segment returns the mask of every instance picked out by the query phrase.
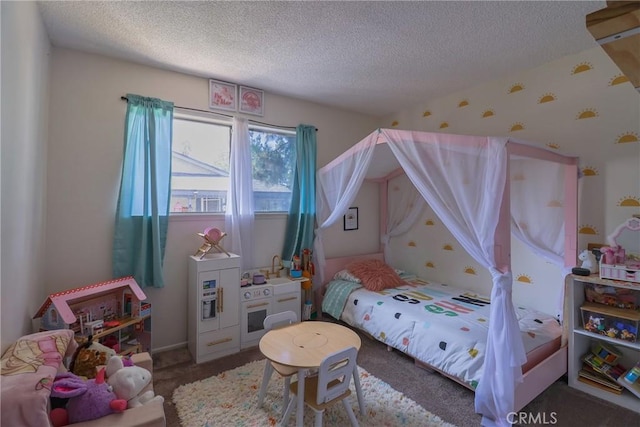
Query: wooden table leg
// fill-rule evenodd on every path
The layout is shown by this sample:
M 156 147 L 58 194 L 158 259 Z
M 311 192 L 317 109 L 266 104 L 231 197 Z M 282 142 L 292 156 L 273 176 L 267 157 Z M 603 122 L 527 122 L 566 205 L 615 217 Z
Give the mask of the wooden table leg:
M 360 412 L 364 417 L 365 414 L 365 406 L 364 399 L 362 395 L 362 391 L 359 379 L 358 366 L 357 368 L 357 364 L 354 368 L 353 375 L 354 383 L 356 391 Z
M 298 378 L 297 398 L 296 419 L 296 427 L 303 427 L 304 405 L 305 407 L 304 399 L 305 383 L 305 379 L 306 369 L 299 369 L 297 374 Z

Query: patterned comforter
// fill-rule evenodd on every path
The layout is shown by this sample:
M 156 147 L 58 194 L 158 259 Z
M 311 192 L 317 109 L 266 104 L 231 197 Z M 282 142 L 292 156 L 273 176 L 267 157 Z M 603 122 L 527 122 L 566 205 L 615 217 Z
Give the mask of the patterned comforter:
M 356 283 L 336 280 L 329 284 L 323 302 L 323 310 L 328 314 L 368 333 L 377 339 L 411 356 L 461 380 L 475 389 L 482 374 L 491 303 L 488 298 L 469 291 L 415 277 L 405 278 L 408 285 L 377 292 L 368 291 Z M 516 312 L 526 353 L 562 335 L 562 328 L 552 316 L 516 305 Z

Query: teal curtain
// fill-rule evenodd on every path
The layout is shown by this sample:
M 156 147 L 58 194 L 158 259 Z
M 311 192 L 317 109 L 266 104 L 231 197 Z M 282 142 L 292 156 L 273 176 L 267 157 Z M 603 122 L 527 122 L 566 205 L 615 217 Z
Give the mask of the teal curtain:
M 301 124 L 296 127 L 296 166 L 293 185 L 291 206 L 288 215 L 284 248 L 282 256 L 282 260 L 291 260 L 294 254 L 301 255 L 301 250 L 305 248 L 311 249 L 313 244 L 316 212 L 316 171 L 317 151 L 316 130 L 315 126 Z
M 116 214 L 113 251 L 113 277 L 133 276 L 140 286 L 164 287 L 163 267 L 170 203 L 171 156 L 173 113 L 173 103 L 154 98 L 143 97 L 138 95 L 127 94 L 128 103 L 125 122 L 124 153 L 121 180 Z

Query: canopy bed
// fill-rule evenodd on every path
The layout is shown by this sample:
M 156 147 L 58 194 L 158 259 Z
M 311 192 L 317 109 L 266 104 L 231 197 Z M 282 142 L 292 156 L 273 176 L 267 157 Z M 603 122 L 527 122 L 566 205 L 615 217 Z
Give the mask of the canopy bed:
M 323 230 L 337 222 L 352 204 L 364 180 L 379 182 L 381 252 L 387 252 L 389 239 L 406 232 L 418 218 L 422 207 L 427 203 L 463 247 L 478 263 L 491 272 L 493 284 L 488 311 L 489 316 L 481 377 L 475 388 L 476 412 L 483 414 L 483 425 L 509 425 L 507 414 L 521 408 L 566 372 L 566 342 L 551 351 L 534 355 L 525 352 L 519 319 L 511 299 L 512 277 L 510 270 L 510 239 L 512 233 L 538 255 L 568 271 L 576 263 L 577 201 L 577 157 L 572 157 L 509 138 L 468 136 L 386 129 L 378 129 L 317 172 L 317 226 L 314 247 L 320 283 L 325 284 L 352 259 L 348 257 L 326 261 L 323 243 Z M 388 206 L 388 181 L 404 173 L 415 188 L 406 195 L 403 206 Z M 559 287 L 565 281 L 559 278 Z

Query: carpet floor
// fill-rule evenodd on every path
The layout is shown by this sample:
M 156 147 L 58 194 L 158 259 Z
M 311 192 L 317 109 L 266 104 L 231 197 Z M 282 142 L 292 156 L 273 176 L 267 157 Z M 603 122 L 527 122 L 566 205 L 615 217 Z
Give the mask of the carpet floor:
M 358 354 L 358 365 L 444 421 L 460 427 L 475 427 L 480 425 L 481 418 L 474 410 L 474 393 L 451 380 L 440 375 L 417 367 L 412 359 L 396 351 L 388 352 L 385 345 L 360 334 L 363 343 Z M 537 415 L 539 423 L 530 422 L 524 425 L 549 425 L 555 418 L 557 426 L 605 427 L 640 426 L 640 415 L 569 387 L 563 377 L 542 393 L 521 411 L 531 415 L 530 421 Z M 264 359 L 258 348 L 254 347 L 210 362 L 195 365 L 186 348 L 154 353 L 154 382 L 155 392 L 165 397 L 164 406 L 168 427 L 181 427 L 175 405 L 171 401 L 175 389 L 182 385 L 205 379 L 244 365 L 250 362 Z
M 271 377 L 262 406 L 257 406 L 257 398 L 262 379 L 266 360 L 259 360 L 205 379 L 178 387 L 174 392 L 172 400 L 183 426 L 194 427 L 206 426 L 247 427 L 275 426 L 280 419 L 283 411 L 283 378 L 276 374 Z M 360 413 L 359 406 L 353 382 L 351 382 L 351 394 L 348 399 L 360 425 L 419 427 L 456 427 L 443 421 L 363 369 L 358 368 L 365 409 L 364 415 Z M 339 401 L 325 410 L 323 416 L 323 424 L 333 426 L 346 426 L 350 424 L 346 410 Z M 311 427 L 314 422 L 314 412 L 305 407 L 304 427 Z M 295 425 L 295 413 L 288 419 L 288 425 Z

